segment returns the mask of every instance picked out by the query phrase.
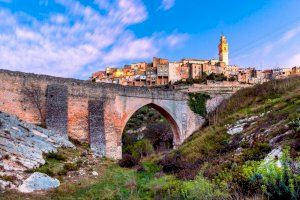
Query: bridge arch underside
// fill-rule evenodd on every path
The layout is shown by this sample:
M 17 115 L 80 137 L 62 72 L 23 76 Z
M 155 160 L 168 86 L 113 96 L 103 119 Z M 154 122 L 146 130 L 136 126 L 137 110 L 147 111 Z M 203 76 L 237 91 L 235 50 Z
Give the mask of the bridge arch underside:
M 137 111 L 143 107 L 149 107 L 154 109 L 157 111 L 166 119 L 170 126 L 172 130 L 173 138 L 173 146 L 176 147 L 180 142 L 180 136 L 181 134 L 180 129 L 177 123 L 170 113 L 166 110 L 160 106 L 154 103 L 151 103 L 143 105 L 136 110 L 132 113 L 129 114 L 124 121 L 123 127 L 122 130 L 122 135 L 127 124 L 130 119 Z
M 89 103 L 89 124 L 90 144 L 93 151 L 101 156 L 114 159 L 122 159 L 122 137 L 123 131 L 128 121 L 136 111 L 145 106 L 151 107 L 158 111 L 163 116 L 167 119 L 172 129 L 173 135 L 173 146 L 176 147 L 183 143 L 185 139 L 203 124 L 203 118 L 196 115 L 191 111 L 186 100 L 159 99 L 122 96 L 116 96 L 115 99 L 91 101 Z

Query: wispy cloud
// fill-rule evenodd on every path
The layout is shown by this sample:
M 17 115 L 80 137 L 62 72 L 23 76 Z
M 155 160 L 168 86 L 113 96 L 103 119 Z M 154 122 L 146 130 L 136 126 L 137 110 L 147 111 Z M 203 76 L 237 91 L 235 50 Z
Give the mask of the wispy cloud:
M 279 41 L 285 43 L 283 42 L 287 42 L 289 41 L 295 37 L 300 34 L 300 23 L 299 25 L 292 29 L 286 32 L 285 33 L 281 38 Z
M 186 34 L 181 34 L 173 33 L 173 34 L 166 37 L 167 44 L 171 47 L 174 47 L 178 45 L 183 44 L 183 42 L 187 40 L 189 36 Z
M 172 8 L 175 4 L 175 0 L 162 0 L 162 2 L 160 8 L 161 9 L 168 10 Z
M 296 24 L 291 28 L 280 35 L 276 38 L 270 38 L 268 43 L 257 44 L 257 47 L 249 50 L 246 54 L 235 57 L 233 59 L 235 63 L 248 63 L 248 66 L 256 66 L 269 65 L 265 67 L 272 67 L 280 65 L 282 67 L 289 67 L 297 65 L 300 65 L 300 52 L 298 47 L 300 44 L 300 24 Z
M 166 35 L 158 35 L 151 32 L 149 36 L 138 38 L 129 28 L 130 25 L 141 23 L 147 20 L 148 16 L 146 6 L 139 0 L 131 0 L 105 1 L 94 0 L 94 5 L 98 6 L 106 10 L 105 14 L 89 5 L 85 5 L 76 0 L 55 0 L 56 3 L 65 7 L 65 11 L 58 13 L 51 13 L 48 19 L 44 19 L 40 21 L 32 16 L 22 13 L 17 14 L 5 9 L 0 9 L 0 68 L 4 68 L 23 71 L 69 77 L 77 77 L 86 78 L 87 74 L 104 67 L 106 65 L 115 64 L 136 59 L 147 59 L 158 54 L 161 48 L 165 46 L 173 46 L 183 41 L 186 35 L 177 33 Z M 24 16 L 26 16 L 26 23 L 24 23 Z
M 289 66 L 300 66 L 300 52 L 292 56 L 290 56 L 292 57 L 288 59 L 287 64 Z

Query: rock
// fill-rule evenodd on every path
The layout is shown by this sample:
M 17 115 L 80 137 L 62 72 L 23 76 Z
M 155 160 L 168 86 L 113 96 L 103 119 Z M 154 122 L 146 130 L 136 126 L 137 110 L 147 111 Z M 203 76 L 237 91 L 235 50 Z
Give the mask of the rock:
M 243 132 L 244 128 L 243 129 L 244 124 L 241 125 L 237 126 L 235 126 L 233 127 L 228 129 L 227 132 L 227 134 L 232 135 L 238 134 L 242 132 Z
M 98 176 L 98 172 L 94 171 L 92 173 L 93 176 Z
M 36 168 L 45 163 L 45 161 L 43 158 L 43 154 L 51 152 L 57 152 L 57 148 L 62 147 L 76 148 L 67 138 L 49 130 L 41 128 L 41 127 L 26 123 L 13 116 L 8 115 L 0 112 L 0 119 L 1 123 L 0 132 L 0 155 L 9 155 L 9 158 L 3 159 L 0 162 L 0 167 L 2 167 L 7 171 L 24 171 L 28 169 Z
M 211 95 L 211 99 L 208 99 L 206 102 L 206 109 L 207 113 L 211 113 L 211 112 L 215 111 L 216 108 L 225 100 L 229 98 L 230 98 L 231 94 L 224 94 L 220 95 L 220 94 L 218 95 Z
M 247 127 L 245 126 L 250 124 L 248 123 L 253 123 L 255 121 L 260 117 L 264 116 L 264 114 L 259 115 L 261 116 L 253 116 L 244 118 L 237 121 L 235 123 L 231 125 L 227 125 L 227 134 L 233 135 L 238 134 L 243 132 L 245 127 Z
M 80 176 L 85 175 L 85 171 L 81 169 L 80 169 L 78 173 L 79 173 Z
M 240 147 L 235 150 L 235 155 L 240 155 L 242 153 L 243 149 Z
M 263 165 L 265 165 L 271 162 L 275 161 L 277 162 L 275 162 L 278 167 L 281 167 L 282 165 L 279 159 L 281 158 L 282 154 L 282 148 L 280 147 L 277 148 L 272 150 L 265 158 L 262 164 Z
M 57 152 L 57 149 L 61 147 L 74 148 L 76 147 L 70 142 L 66 136 L 63 136 L 53 131 L 48 130 L 32 124 L 27 123 L 21 120 L 16 117 L 5 114 L 0 112 L 0 120 L 1 124 L 0 129 L 0 170 L 3 175 L 9 176 L 14 175 L 16 178 L 13 183 L 17 186 L 21 184 L 28 175 L 24 171 L 37 168 L 46 163 L 42 155 L 52 152 Z M 5 186 L 6 190 L 9 188 Z M 4 185 L 3 181 L 1 184 Z
M 59 180 L 57 179 L 52 178 L 45 174 L 37 172 L 31 174 L 31 176 L 24 181 L 22 185 L 18 187 L 19 192 L 28 193 L 39 190 L 48 190 L 53 188 L 57 188 L 60 184 Z
M 84 151 L 83 151 L 81 155 L 82 157 L 86 157 L 88 155 L 88 151 L 86 150 Z
M 276 143 L 280 142 L 285 138 L 294 134 L 294 130 L 290 130 L 280 135 L 278 135 L 270 140 L 269 143 L 270 146 L 274 146 Z
M 5 181 L 0 179 L 0 191 L 3 191 L 7 189 L 14 189 L 15 187 L 16 186 L 12 183 L 8 181 Z

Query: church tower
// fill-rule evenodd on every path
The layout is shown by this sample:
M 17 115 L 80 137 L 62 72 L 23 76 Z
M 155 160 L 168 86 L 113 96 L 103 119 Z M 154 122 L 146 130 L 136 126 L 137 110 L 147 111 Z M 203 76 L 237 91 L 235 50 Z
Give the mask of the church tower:
M 220 62 L 224 62 L 227 65 L 229 65 L 229 59 L 228 48 L 228 44 L 225 36 L 223 35 L 222 34 L 220 41 L 218 48 L 219 48 L 219 60 Z

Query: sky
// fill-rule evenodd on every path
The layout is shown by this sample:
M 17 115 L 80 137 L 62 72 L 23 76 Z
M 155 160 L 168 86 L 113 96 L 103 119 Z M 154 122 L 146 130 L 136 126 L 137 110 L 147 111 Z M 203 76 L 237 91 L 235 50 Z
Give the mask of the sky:
M 300 0 L 187 0 L 0 0 L 0 68 L 5 69 L 81 79 L 87 79 L 93 71 L 103 70 L 106 66 L 121 67 L 125 64 L 143 61 L 150 62 L 153 56 L 167 58 L 171 61 L 178 61 L 184 58 L 210 59 L 218 58 L 218 51 L 217 47 L 222 33 L 226 36 L 229 44 L 229 54 L 230 64 L 245 67 L 255 67 L 259 69 L 300 66 Z

